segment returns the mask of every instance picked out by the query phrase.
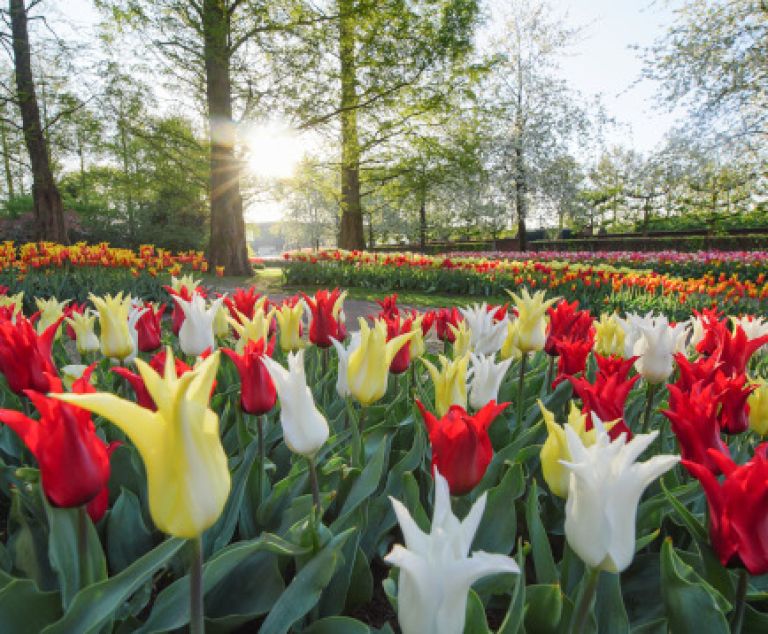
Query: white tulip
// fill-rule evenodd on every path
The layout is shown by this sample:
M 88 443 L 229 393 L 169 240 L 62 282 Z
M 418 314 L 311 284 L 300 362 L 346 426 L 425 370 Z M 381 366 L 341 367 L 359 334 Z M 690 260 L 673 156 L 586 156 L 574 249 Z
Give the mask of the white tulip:
M 306 380 L 304 365 L 304 350 L 288 354 L 288 370 L 266 355 L 261 358 L 273 381 L 280 400 L 280 418 L 285 443 L 292 452 L 311 458 L 315 455 L 329 437 L 329 425 L 316 406 Z
M 599 417 L 593 415 L 594 426 L 597 431 L 597 439 L 593 445 L 586 447 L 576 431 L 569 425 L 564 426 L 571 461 L 559 461 L 571 472 L 566 507 L 565 532 L 568 543 L 588 567 L 615 573 L 623 571 L 631 564 L 635 552 L 636 516 L 640 497 L 650 483 L 678 463 L 681 457 L 674 455 L 657 455 L 640 464 L 636 460 L 658 435 L 658 431 L 636 435 L 630 442 L 626 442 L 626 434 L 622 434 L 612 442 Z
M 447 481 L 435 469 L 435 506 L 430 534 L 421 531 L 403 504 L 390 497 L 404 538 L 405 546 L 396 544 L 384 560 L 400 568 L 398 587 L 398 619 L 403 634 L 461 634 L 464 629 L 468 590 L 474 582 L 489 575 L 501 573 L 520 573 L 519 568 L 513 558 L 505 555 L 476 551 L 469 553 L 471 545 L 482 518 L 486 502 L 485 492 L 476 502 L 462 522 L 453 514 L 450 504 L 450 495 Z
M 480 355 L 495 355 L 501 348 L 506 337 L 507 329 L 507 319 L 494 323 L 494 312 L 489 312 L 487 304 L 482 304 L 475 304 L 467 308 L 459 308 L 470 331 L 470 344 L 471 350 Z
M 638 329 L 641 335 L 634 345 L 633 354 L 639 357 L 634 366 L 649 384 L 659 384 L 667 380 L 674 370 L 674 353 L 685 351 L 685 345 L 688 332 L 688 326 L 685 322 L 671 326 L 663 315 L 638 324 Z
M 650 324 L 653 318 L 653 313 L 649 311 L 646 315 L 642 316 L 635 313 L 628 313 L 626 319 L 623 319 L 616 314 L 615 318 L 624 332 L 624 358 L 627 359 L 631 357 L 635 354 L 634 349 L 635 345 L 641 338 L 640 326 Z
M 741 326 L 749 341 L 768 335 L 768 320 L 761 317 L 751 316 L 743 316 L 738 318 L 731 317 L 734 328 Z M 759 348 L 757 352 L 762 353 L 768 352 L 768 343 Z
M 182 350 L 186 355 L 199 356 L 209 349 L 213 350 L 215 346 L 213 323 L 225 298 L 221 297 L 213 301 L 208 308 L 206 301 L 199 293 L 194 293 L 189 301 L 183 299 L 177 295 L 172 296 L 186 316 L 179 332 L 179 342 Z
M 351 336 L 349 344 L 345 347 L 343 343 L 331 337 L 330 339 L 337 351 L 338 357 L 338 375 L 336 385 L 337 394 L 342 398 L 346 398 L 351 396 L 348 381 L 348 367 L 350 355 L 359 347 L 361 340 L 361 335 L 360 331 L 355 331 Z
M 492 400 L 498 400 L 498 391 L 506 373 L 513 359 L 511 358 L 496 364 L 493 355 L 483 356 L 472 353 L 470 357 L 472 366 L 472 377 L 470 385 L 469 403 L 472 408 L 478 410 Z

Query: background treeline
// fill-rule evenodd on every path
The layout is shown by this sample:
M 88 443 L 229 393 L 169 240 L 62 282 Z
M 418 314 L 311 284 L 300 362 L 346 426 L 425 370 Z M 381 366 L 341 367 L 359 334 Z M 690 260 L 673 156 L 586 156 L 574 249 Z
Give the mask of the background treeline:
M 7 59 L 2 67 L 0 114 L 0 238 L 23 240 L 38 237 L 32 171 L 25 133 L 10 17 L 14 5 L 27 13 L 33 78 L 51 170 L 62 200 L 69 238 L 135 246 L 148 241 L 172 249 L 213 248 L 212 259 L 236 270 L 242 265 L 242 211 L 258 203 L 284 211 L 284 221 L 272 227 L 286 247 L 339 244 L 344 247 L 524 236 L 531 227 L 582 234 L 609 232 L 765 226 L 767 209 L 768 9 L 759 0 L 691 0 L 681 6 L 666 35 L 644 52 L 646 76 L 660 82 L 660 106 L 684 111 L 679 124 L 656 151 L 645 153 L 609 142 L 615 125 L 596 96 L 579 94 L 560 69 L 562 57 L 576 49 L 583 34 L 544 0 L 511 0 L 502 4 L 472 0 L 373 1 L 233 0 L 97 0 L 85 28 L 78 18 L 79 2 L 13 0 L 4 12 Z M 265 179 L 248 169 L 249 158 L 261 150 L 248 143 L 249 130 L 262 121 L 278 118 L 311 138 L 311 149 L 290 178 Z M 219 243 L 234 245 L 216 254 Z

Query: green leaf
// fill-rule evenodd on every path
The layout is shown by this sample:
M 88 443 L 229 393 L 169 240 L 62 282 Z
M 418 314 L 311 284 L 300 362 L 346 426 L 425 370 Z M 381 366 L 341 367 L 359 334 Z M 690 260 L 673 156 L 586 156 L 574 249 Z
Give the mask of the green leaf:
M 527 586 L 526 591 L 526 609 L 524 621 L 526 632 L 539 632 L 543 634 L 556 631 L 562 617 L 563 605 L 563 596 L 559 584 L 542 584 Z
M 370 628 L 362 622 L 348 617 L 338 616 L 334 616 L 321 619 L 315 622 L 308 627 L 302 630 L 302 634 L 370 634 Z
M 484 606 L 479 596 L 474 590 L 470 589 L 468 596 L 464 634 L 491 634 L 488 625 Z
M 661 556 L 661 589 L 670 631 L 674 633 L 688 632 L 691 624 L 696 623 L 697 634 L 726 634 L 730 631 L 724 612 L 730 611 L 730 605 L 718 592 L 697 575 L 695 571 L 681 560 L 674 550 L 671 539 L 667 539 L 662 547 Z
M 595 604 L 595 615 L 597 620 L 599 632 L 609 632 L 613 634 L 627 634 L 630 630 L 630 625 L 621 590 L 621 580 L 620 575 L 603 572 L 598 581 Z
M 532 480 L 530 489 L 526 504 L 526 521 L 531 542 L 533 559 L 537 582 L 545 584 L 555 584 L 559 582 L 559 577 L 552 553 L 547 533 L 541 521 L 538 500 L 538 492 L 536 481 Z
M 510 553 L 516 540 L 517 521 L 514 505 L 514 501 L 522 495 L 525 487 L 522 466 L 516 463 L 508 469 L 500 483 L 495 487 L 489 490 L 485 511 L 481 522 L 473 542 L 472 550 L 482 550 L 494 553 Z
M 58 576 L 63 608 L 67 609 L 78 591 L 107 577 L 106 561 L 97 532 L 84 507 L 80 508 L 58 508 L 51 505 L 44 498 L 44 504 L 49 526 L 49 556 L 51 564 Z M 79 553 L 79 539 L 84 539 L 85 557 L 81 563 Z
M 139 587 L 152 577 L 154 573 L 174 556 L 184 544 L 184 539 L 170 538 L 132 564 L 118 575 L 91 585 L 77 593 L 62 619 L 44 629 L 42 634 L 69 634 L 73 632 L 80 634 L 88 634 L 99 631 L 103 625 L 109 621 L 121 605 L 130 598 Z
M 521 571 L 519 575 L 511 598 L 509 607 L 504 620 L 497 634 L 517 634 L 523 631 L 523 623 L 525 612 L 526 595 L 525 578 L 525 557 L 522 546 L 522 541 L 518 540 L 516 560 Z
M 129 489 L 123 488 L 109 515 L 107 523 L 107 551 L 110 570 L 114 573 L 120 572 L 152 548 L 152 533 L 147 527 L 143 520 L 140 503 L 135 493 Z
M 343 506 L 338 518 L 332 525 L 332 530 L 337 531 L 343 526 L 347 516 L 378 489 L 381 479 L 385 462 L 389 452 L 389 435 L 385 435 L 381 440 L 376 451 L 355 482 Z
M 295 622 L 309 612 L 319 599 L 321 593 L 332 577 L 337 565 L 341 563 L 340 551 L 347 540 L 356 529 L 352 527 L 334 538 L 311 560 L 298 573 L 277 601 L 264 622 L 260 630 L 260 634 L 285 634 Z
M 3 632 L 9 634 L 26 634 L 30 632 L 38 632 L 61 617 L 61 597 L 59 592 L 41 592 L 31 579 L 21 579 L 5 576 L 4 583 L 0 592 L 0 622 Z
M 665 484 L 662 478 L 660 484 L 665 496 L 675 510 L 675 511 L 696 541 L 704 543 L 708 542 L 708 537 L 706 528 L 668 489 Z

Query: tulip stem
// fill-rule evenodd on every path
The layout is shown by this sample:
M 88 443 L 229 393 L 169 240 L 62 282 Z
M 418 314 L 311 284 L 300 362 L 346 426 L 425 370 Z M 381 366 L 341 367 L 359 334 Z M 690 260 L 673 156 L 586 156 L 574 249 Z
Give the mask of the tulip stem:
M 746 569 L 740 569 L 738 575 L 738 582 L 736 594 L 736 601 L 731 630 L 732 634 L 740 634 L 742 629 L 746 605 L 746 596 L 748 585 L 748 574 Z
M 320 505 L 320 497 L 319 488 L 316 465 L 314 457 L 307 457 L 313 501 L 313 503 L 319 518 L 321 510 Z
M 571 634 L 582 634 L 585 630 L 587 619 L 593 604 L 599 579 L 600 572 L 599 568 L 587 568 L 585 571 L 585 577 L 581 591 L 579 594 L 578 601 L 572 623 Z
M 190 634 L 204 634 L 202 568 L 203 561 L 202 550 L 202 540 L 200 535 L 190 540 L 193 554 L 190 571 Z
M 258 487 L 259 504 L 261 504 L 263 493 L 263 486 L 265 471 L 265 457 L 264 434 L 264 422 L 266 418 L 266 415 L 257 416 L 257 436 L 259 460 L 259 469 L 257 481 Z
M 650 420 L 653 407 L 653 402 L 658 386 L 659 385 L 650 383 L 647 386 L 647 390 L 646 403 L 643 416 L 642 429 L 643 434 L 649 433 L 650 429 Z
M 517 425 L 520 430 L 522 427 L 524 408 L 524 381 L 526 369 L 527 353 L 523 353 L 520 361 L 519 378 L 518 391 L 517 414 Z
M 553 381 L 554 377 L 554 370 L 556 358 L 555 356 L 549 356 L 545 387 L 545 393 L 549 393 L 551 389 L 551 385 Z
M 82 505 L 78 507 L 78 525 L 77 540 L 78 562 L 79 583 L 81 588 L 86 587 L 90 580 L 85 578 L 88 565 L 87 560 L 87 540 L 88 528 L 87 505 Z

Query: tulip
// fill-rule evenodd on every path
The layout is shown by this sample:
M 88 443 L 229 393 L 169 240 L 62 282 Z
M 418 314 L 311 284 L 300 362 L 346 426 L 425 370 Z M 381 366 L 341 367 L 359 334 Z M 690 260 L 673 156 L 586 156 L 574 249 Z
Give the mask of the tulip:
M 625 351 L 625 336 L 624 331 L 615 314 L 602 314 L 597 322 L 595 322 L 595 352 L 603 356 L 620 355 L 624 355 Z
M 412 327 L 413 335 L 409 343 L 409 350 L 411 359 L 417 359 L 422 357 L 426 352 L 425 334 L 423 328 L 423 324 L 425 317 L 424 313 L 413 318 Z
M 690 344 L 700 354 L 708 356 L 713 354 L 718 345 L 718 331 L 722 329 L 727 330 L 726 323 L 720 311 L 716 308 L 702 310 L 701 312 L 694 310 L 694 316 L 690 321 L 692 324 L 692 334 Z
M 264 338 L 257 341 L 249 341 L 241 354 L 229 349 L 222 349 L 222 352 L 230 358 L 238 370 L 241 380 L 241 407 L 244 412 L 257 416 L 268 413 L 274 406 L 276 401 L 276 392 L 274 384 L 263 362 L 264 355 L 271 356 L 274 350 L 275 340 L 274 336 L 267 345 Z
M 432 378 L 435 390 L 435 408 L 439 416 L 444 416 L 448 411 L 451 405 L 458 405 L 466 409 L 467 401 L 467 372 L 469 360 L 469 354 L 450 362 L 445 356 L 439 355 L 440 371 L 430 362 L 426 359 L 422 359 Z
M 342 398 L 348 398 L 351 394 L 348 382 L 348 377 L 349 357 L 360 344 L 361 339 L 359 331 L 352 334 L 349 344 L 345 348 L 342 342 L 332 339 L 332 343 L 337 350 L 338 360 L 336 392 Z
M 42 393 L 49 392 L 51 378 L 56 376 L 57 372 L 52 359 L 52 345 L 60 323 L 54 323 L 39 336 L 35 331 L 31 322 L 21 315 L 14 321 L 0 321 L 0 371 L 5 377 L 10 389 L 18 395 L 24 395 L 26 390 L 32 390 Z
M 130 371 L 129 369 L 120 367 L 114 367 L 111 371 L 125 379 L 133 389 L 136 396 L 136 402 L 142 407 L 156 412 L 157 407 L 148 390 L 141 375 Z M 154 355 L 149 362 L 149 366 L 159 374 L 163 373 L 166 363 L 167 353 L 164 349 Z M 176 376 L 179 377 L 193 369 L 179 358 L 175 358 L 174 361 Z
M 768 342 L 768 334 L 750 340 L 741 326 L 737 326 L 735 332 L 731 333 L 724 324 L 719 324 L 711 329 L 717 342 L 716 348 L 712 353 L 720 363 L 720 369 L 727 375 L 745 374 L 750 359 L 755 352 Z
M 242 313 L 237 313 L 239 319 L 228 318 L 229 322 L 239 336 L 236 347 L 237 353 L 242 354 L 246 346 L 249 341 L 257 341 L 269 338 L 270 326 L 276 309 L 271 309 L 266 315 L 261 308 L 266 298 L 262 298 L 254 313 L 253 318 L 249 318 Z
M 763 443 L 756 448 L 752 459 L 742 465 L 737 465 L 727 456 L 715 450 L 708 451 L 726 478 L 720 482 L 711 471 L 699 463 L 685 460 L 681 462 L 691 474 L 699 480 L 706 495 L 709 509 L 709 529 L 711 545 L 723 565 L 743 565 L 753 576 L 768 573 L 768 537 L 764 528 L 768 523 L 768 489 L 765 484 L 768 480 L 768 443 Z
M 287 355 L 288 369 L 266 356 L 261 359 L 274 382 L 280 401 L 280 420 L 286 445 L 292 452 L 312 459 L 329 437 L 329 427 L 325 418 L 320 412 L 314 402 L 311 391 L 307 385 L 304 367 L 304 350 Z
M 449 308 L 442 308 L 432 313 L 434 316 L 432 320 L 433 321 L 437 337 L 444 342 L 454 343 L 454 335 L 449 327 L 450 325 L 457 326 L 463 318 L 456 307 Z
M 642 463 L 637 463 L 636 459 L 657 437 L 658 431 L 637 435 L 628 443 L 624 434 L 612 441 L 598 417 L 592 416 L 597 433 L 595 443 L 587 447 L 572 426 L 566 426 L 565 430 L 570 460 L 560 462 L 571 472 L 566 506 L 565 533 L 568 544 L 589 568 L 617 573 L 626 569 L 632 561 L 635 550 L 635 527 L 637 508 L 641 495 L 651 482 L 670 469 L 681 459 L 677 455 L 657 455 Z
M 40 315 L 36 327 L 38 334 L 42 334 L 49 326 L 56 322 L 61 323 L 61 318 L 67 305 L 70 300 L 60 302 L 54 297 L 47 299 L 35 298 L 35 302 Z M 57 339 L 59 334 L 57 331 Z
M 224 300 L 224 304 L 228 310 L 231 317 L 238 321 L 240 320 L 239 313 L 252 320 L 258 310 L 265 310 L 265 303 L 266 297 L 257 291 L 255 287 L 251 287 L 247 290 L 238 287 L 231 295 Z
M 502 403 L 497 405 L 495 401 L 487 402 L 474 416 L 470 416 L 462 407 L 454 405 L 450 407 L 446 415 L 438 420 L 417 398 L 416 403 L 421 413 L 428 432 L 432 449 L 432 468 L 434 473 L 440 472 L 446 478 L 452 495 L 463 495 L 471 491 L 482 479 L 493 456 L 493 451 L 488 434 L 488 428 L 495 419 L 510 403 Z
M 629 439 L 632 435 L 624 420 L 624 407 L 629 394 L 633 387 L 640 377 L 636 375 L 629 380 L 627 377 L 636 359 L 634 357 L 625 360 L 595 355 L 598 367 L 594 384 L 584 378 L 568 377 L 577 395 L 582 401 L 584 413 L 588 414 L 595 413 L 602 421 L 618 421 L 610 430 L 611 438 L 615 439 L 622 433 L 626 433 Z M 592 429 L 591 422 L 588 417 L 587 424 L 587 429 Z
M 394 293 L 388 296 L 387 296 L 380 300 L 376 300 L 376 302 L 381 308 L 378 317 L 385 319 L 390 319 L 394 317 L 399 317 L 400 315 L 399 307 L 397 305 L 398 294 Z
M 456 359 L 464 356 L 471 351 L 471 334 L 465 322 L 461 321 L 457 326 L 448 323 L 448 328 L 452 334 L 453 348 L 453 358 Z
M 471 336 L 469 350 L 481 355 L 495 355 L 501 348 L 506 337 L 506 310 L 501 320 L 496 320 L 496 311 L 490 312 L 487 303 L 475 304 L 468 308 L 459 309 L 464 318 L 462 323 L 467 325 Z M 462 357 L 463 352 L 454 354 Z
M 751 393 L 756 389 L 758 385 L 746 385 L 747 379 L 745 374 L 726 377 L 722 372 L 718 372 L 715 377 L 714 383 L 721 406 L 718 417 L 718 421 L 721 431 L 728 434 L 740 434 L 747 430 L 749 426 L 747 400 Z
M 136 327 L 138 334 L 138 349 L 142 352 L 152 352 L 161 348 L 162 322 L 162 318 L 167 307 L 164 303 L 158 307 L 151 303 L 147 302 L 143 304 L 147 310 L 138 321 Z
M 40 420 L 34 420 L 14 410 L 0 410 L 0 420 L 15 432 L 39 463 L 42 489 L 53 506 L 69 508 L 85 505 L 95 498 L 109 482 L 110 468 L 107 446 L 99 436 L 88 412 L 51 398 L 32 390 L 27 390 L 27 395 L 40 414 Z M 95 366 L 90 366 L 79 379 L 73 383 L 75 393 L 82 394 L 95 391 L 88 381 Z M 50 386 L 52 391 L 62 393 L 62 385 L 58 379 L 52 378 Z
M 400 335 L 411 333 L 411 341 L 416 335 L 416 330 L 413 325 L 413 318 L 409 317 L 405 319 L 401 319 L 400 315 L 395 317 L 382 318 L 387 327 L 387 340 L 389 341 Z M 394 356 L 389 369 L 391 373 L 397 375 L 406 372 L 411 363 L 410 346 L 410 341 L 408 345 L 403 345 Z
M 402 634 L 461 634 L 464 630 L 468 590 L 474 582 L 489 575 L 503 573 L 520 573 L 519 567 L 511 557 L 479 551 L 470 552 L 472 542 L 480 524 L 488 495 L 484 492 L 473 505 L 466 517 L 461 521 L 452 513 L 448 482 L 436 471 L 435 476 L 435 504 L 430 534 L 422 532 L 402 502 L 390 498 L 406 545 L 395 545 L 384 560 L 400 569 L 398 588 L 398 619 Z
M 350 355 L 348 365 L 348 385 L 352 394 L 363 406 L 367 406 L 381 399 L 386 392 L 389 369 L 395 356 L 402 347 L 406 345 L 414 335 L 412 331 L 395 337 L 387 341 L 387 331 L 386 324 L 381 320 L 376 321 L 372 329 L 364 319 L 360 317 L 360 344 Z
M 179 332 L 179 341 L 181 349 L 186 355 L 199 356 L 207 350 L 213 350 L 215 346 L 213 324 L 216 314 L 220 309 L 224 298 L 218 298 L 211 303 L 210 307 L 206 307 L 206 302 L 202 295 L 195 293 L 189 302 L 178 296 L 172 297 L 184 313 L 185 318 Z
M 302 333 L 302 318 L 304 310 L 304 303 L 296 301 L 293 305 L 285 303 L 277 309 L 275 314 L 279 328 L 279 337 L 281 349 L 285 352 L 295 352 L 301 349 L 304 345 L 301 335 Z
M 543 350 L 546 340 L 547 321 L 546 314 L 549 307 L 559 300 L 559 298 L 544 300 L 545 294 L 543 290 L 530 295 L 527 288 L 522 288 L 520 295 L 508 291 L 516 306 L 518 316 L 517 337 L 516 346 L 524 355 L 528 353 Z
M 311 312 L 312 317 L 309 330 L 309 338 L 312 343 L 322 348 L 332 347 L 331 339 L 344 340 L 346 336 L 346 330 L 341 318 L 343 303 L 347 293 L 334 289 L 333 291 L 321 290 L 316 293 L 313 299 L 302 293 L 302 295 Z
M 181 377 L 177 376 L 174 357 L 169 347 L 166 353 L 165 372 L 161 375 L 140 359 L 135 360 L 137 367 L 151 397 L 159 409 L 155 412 L 109 393 L 79 394 L 56 394 L 52 396 L 107 418 L 120 428 L 135 445 L 144 462 L 147 475 L 150 513 L 158 529 L 172 536 L 195 539 L 218 520 L 230 491 L 230 475 L 227 460 L 219 434 L 219 418 L 207 405 L 219 363 L 219 353 L 215 353 Z
M 516 360 L 522 358 L 523 354 L 522 350 L 519 347 L 519 320 L 507 321 L 506 328 L 506 337 L 503 343 L 500 352 L 501 359 L 514 359 Z
M 705 357 L 700 357 L 694 361 L 689 361 L 683 353 L 677 353 L 673 356 L 678 366 L 679 374 L 678 379 L 675 381 L 675 385 L 684 392 L 688 392 L 697 383 L 702 381 L 706 384 L 712 383 L 720 366 L 720 363 L 715 356 Z
M 24 292 L 21 291 L 13 295 L 0 295 L 0 308 L 9 308 L 12 315 L 11 321 L 14 321 L 16 317 L 23 312 L 23 306 Z
M 578 311 L 578 301 L 569 304 L 566 300 L 561 300 L 555 306 L 548 308 L 549 322 L 547 337 L 544 349 L 549 356 L 560 356 L 555 343 L 559 340 L 567 338 L 576 341 L 586 340 L 592 330 L 593 319 L 589 311 L 584 310 Z
M 669 385 L 669 408 L 662 412 L 670 421 L 672 430 L 677 438 L 682 458 L 689 461 L 695 461 L 717 474 L 717 463 L 710 458 L 708 450 L 713 449 L 728 455 L 728 448 L 721 439 L 718 418 L 719 397 L 714 384 L 699 381 L 685 391 L 676 385 Z
M 740 327 L 744 332 L 749 341 L 760 339 L 768 335 L 768 320 L 761 317 L 750 316 L 739 317 L 731 317 L 732 322 L 735 330 Z M 761 347 L 757 351 L 763 353 L 768 352 L 768 342 Z
M 638 358 L 635 364 L 637 370 L 649 384 L 657 385 L 667 380 L 673 371 L 673 364 L 674 354 L 681 352 L 684 348 L 687 335 L 687 325 L 682 323 L 671 327 L 664 316 L 638 323 L 639 337 L 634 346 L 634 353 Z
M 543 476 L 552 493 L 563 499 L 567 498 L 570 478 L 570 472 L 560 461 L 571 461 L 571 455 L 569 451 L 564 427 L 556 423 L 554 414 L 545 407 L 539 399 L 538 404 L 547 428 L 548 436 L 542 447 L 540 454 Z M 566 425 L 572 428 L 579 437 L 585 447 L 591 446 L 596 442 L 597 432 L 594 428 L 587 430 L 587 415 L 579 411 L 575 403 L 571 402 L 570 409 Z
M 762 436 L 768 435 L 768 381 L 763 380 L 759 380 L 757 388 L 753 392 L 748 398 L 749 416 L 749 426 L 753 431 Z
M 95 332 L 95 325 L 96 315 L 88 311 L 84 313 L 72 313 L 71 317 L 67 317 L 65 320 L 74 331 L 77 351 L 82 356 L 97 352 L 100 348 L 100 344 L 99 339 Z
M 558 355 L 558 371 L 557 376 L 551 386 L 556 387 L 560 382 L 564 381 L 568 377 L 583 373 L 585 370 L 588 357 L 593 347 L 594 337 L 594 332 L 590 331 L 588 338 L 584 339 L 577 339 L 565 338 L 556 340 L 555 344 Z
M 139 340 L 138 323 L 147 312 L 150 311 L 150 308 L 145 308 L 141 302 L 133 303 L 128 315 L 128 330 L 131 340 L 132 348 L 131 352 L 124 360 L 125 363 L 133 363 L 139 351 Z
M 115 295 L 106 295 L 100 298 L 90 293 L 89 298 L 99 313 L 100 337 L 101 351 L 104 356 L 122 361 L 133 353 L 134 347 L 128 323 L 129 312 L 131 307 L 131 296 L 124 296 L 122 292 Z
M 473 409 L 478 410 L 491 401 L 497 400 L 500 386 L 513 360 L 508 359 L 499 363 L 495 363 L 493 355 L 483 356 L 472 353 L 470 357 L 472 368 L 472 378 L 469 391 L 469 404 Z
M 90 367 L 82 364 L 71 364 L 61 367 L 60 371 L 62 386 L 71 392 L 74 385 Z M 90 383 L 93 384 L 95 379 L 89 372 L 90 378 Z
M 624 358 L 629 358 L 635 355 L 635 344 L 641 339 L 642 333 L 640 326 L 645 325 L 651 327 L 653 320 L 653 314 L 650 310 L 646 315 L 642 316 L 635 313 L 628 313 L 626 319 L 621 319 L 618 315 L 614 315 L 614 319 L 619 324 L 623 331 L 624 335 L 624 349 L 623 354 Z

